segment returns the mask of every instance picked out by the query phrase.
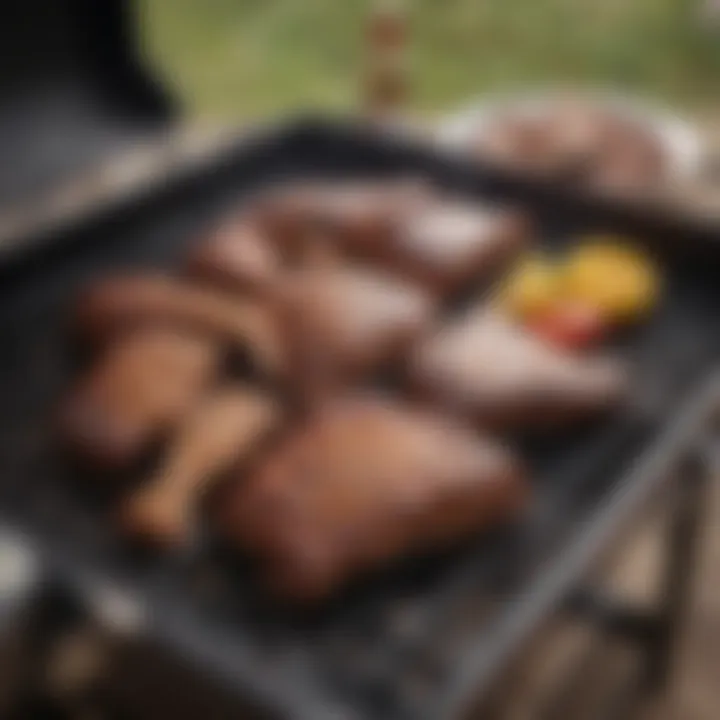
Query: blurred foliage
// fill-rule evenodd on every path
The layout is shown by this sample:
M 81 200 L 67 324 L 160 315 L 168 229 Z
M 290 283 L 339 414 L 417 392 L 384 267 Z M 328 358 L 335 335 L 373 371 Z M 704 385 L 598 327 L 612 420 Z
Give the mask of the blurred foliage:
M 703 27 L 697 0 L 407 0 L 412 36 L 413 100 L 419 110 L 440 111 L 482 92 L 552 83 L 617 85 L 671 102 L 700 106 L 711 104 L 720 86 L 720 27 Z M 139 0 L 141 18 L 150 57 L 194 112 L 213 115 L 254 116 L 307 107 L 349 108 L 356 99 L 362 65 L 362 30 L 370 0 Z

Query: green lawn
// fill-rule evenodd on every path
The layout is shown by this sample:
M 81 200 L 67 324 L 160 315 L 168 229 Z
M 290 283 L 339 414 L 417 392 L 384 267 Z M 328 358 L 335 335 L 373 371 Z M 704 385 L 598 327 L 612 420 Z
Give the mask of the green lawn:
M 720 29 L 703 28 L 694 9 L 699 0 L 408 0 L 412 25 L 414 101 L 419 109 L 430 112 L 445 109 L 481 92 L 549 81 L 619 83 L 634 90 L 684 105 L 707 105 L 720 90 Z M 154 62 L 195 112 L 209 115 L 254 116 L 307 107 L 349 108 L 354 100 L 361 61 L 361 29 L 369 0 L 139 0 L 148 50 Z

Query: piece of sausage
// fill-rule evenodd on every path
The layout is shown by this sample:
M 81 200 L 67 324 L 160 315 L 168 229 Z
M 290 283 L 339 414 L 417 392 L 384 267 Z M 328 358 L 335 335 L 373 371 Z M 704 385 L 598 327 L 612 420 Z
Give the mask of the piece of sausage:
M 82 337 L 96 340 L 111 337 L 120 330 L 148 324 L 160 324 L 205 335 L 225 346 L 246 351 L 264 373 L 274 376 L 284 372 L 284 361 L 282 347 L 273 316 L 266 303 L 256 300 L 244 299 L 162 275 L 130 275 L 103 279 L 95 283 L 83 293 L 77 304 L 75 324 Z
M 157 474 L 131 497 L 124 507 L 121 518 L 123 525 L 130 535 L 161 544 L 175 545 L 182 543 L 187 536 L 194 511 L 202 495 L 212 481 L 233 465 L 238 470 L 280 421 L 280 409 L 272 399 L 249 388 L 240 386 L 227 386 L 218 389 L 195 407 L 180 425 Z

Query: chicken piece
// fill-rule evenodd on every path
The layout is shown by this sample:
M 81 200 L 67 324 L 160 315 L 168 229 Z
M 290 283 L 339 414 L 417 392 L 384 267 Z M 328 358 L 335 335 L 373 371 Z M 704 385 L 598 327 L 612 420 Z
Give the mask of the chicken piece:
M 100 467 L 125 470 L 140 458 L 150 445 L 176 425 L 200 398 L 209 382 L 214 379 L 219 363 L 219 351 L 207 339 L 166 329 L 145 327 L 123 336 L 107 347 L 96 365 L 73 392 L 61 412 L 60 431 L 66 445 L 80 456 Z
M 246 214 L 226 222 L 191 254 L 188 263 L 188 271 L 194 277 L 206 279 L 230 290 L 263 295 L 271 291 L 281 279 L 282 265 L 280 256 L 276 247 L 265 239 L 250 217 Z
M 81 296 L 77 307 L 76 324 L 82 336 L 90 338 L 105 338 L 124 328 L 159 323 L 204 334 L 226 346 L 247 351 L 258 367 L 268 375 L 277 376 L 285 370 L 282 346 L 272 314 L 265 303 L 238 298 L 161 275 L 107 277 L 93 285 Z
M 506 448 L 445 417 L 375 398 L 339 399 L 322 407 L 257 468 L 250 478 L 231 487 L 220 508 L 219 523 L 222 532 L 235 546 L 250 553 L 264 566 L 270 586 L 282 595 L 302 602 L 321 599 L 356 576 L 401 556 L 441 549 L 466 537 L 512 519 L 520 512 L 527 494 L 523 470 Z
M 472 310 L 464 317 L 425 340 L 416 350 L 410 364 L 411 381 L 425 397 L 474 418 L 484 426 L 503 429 L 534 428 L 571 422 L 579 418 L 592 416 L 616 405 L 621 398 L 625 387 L 624 369 L 611 359 L 581 357 L 563 353 L 492 310 L 481 307 Z
M 281 189 L 260 200 L 256 210 L 261 227 L 282 249 L 287 262 L 295 263 L 303 252 L 303 244 L 319 235 L 332 238 L 342 251 L 357 255 L 374 254 L 396 231 L 398 219 L 428 201 L 431 191 L 421 182 L 404 179 L 389 181 L 320 183 Z
M 323 266 L 298 271 L 289 280 L 281 301 L 280 321 L 287 344 L 288 363 L 296 383 L 307 383 L 312 376 L 321 380 L 347 381 L 400 357 L 431 320 L 434 304 L 430 296 L 419 287 L 386 274 L 358 268 L 338 268 Z
M 279 407 L 269 398 L 245 387 L 223 387 L 198 405 L 181 424 L 158 473 L 130 499 L 123 509 L 121 521 L 130 534 L 161 544 L 174 545 L 181 544 L 188 534 L 193 513 L 202 494 L 217 476 L 231 467 L 242 467 L 281 420 Z
M 407 217 L 394 241 L 386 244 L 382 251 L 388 258 L 393 268 L 442 293 L 459 290 L 470 281 L 487 280 L 490 275 L 519 253 L 528 240 L 529 224 L 521 214 L 502 208 L 485 207 L 456 202 L 446 202 L 433 204 Z

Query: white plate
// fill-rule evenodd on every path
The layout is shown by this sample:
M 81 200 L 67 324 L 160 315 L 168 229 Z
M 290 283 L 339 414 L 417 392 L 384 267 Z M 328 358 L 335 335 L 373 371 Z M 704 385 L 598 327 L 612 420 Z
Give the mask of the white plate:
M 703 144 L 699 134 L 693 125 L 670 112 L 655 107 L 650 103 L 611 92 L 595 92 L 559 91 L 549 91 L 510 95 L 477 102 L 446 118 L 439 126 L 436 139 L 445 148 L 465 153 L 482 132 L 498 115 L 508 113 L 526 115 L 542 112 L 555 103 L 569 98 L 588 101 L 611 108 L 620 115 L 640 121 L 653 131 L 661 142 L 670 161 L 666 180 L 690 180 L 699 176 L 703 155 Z

